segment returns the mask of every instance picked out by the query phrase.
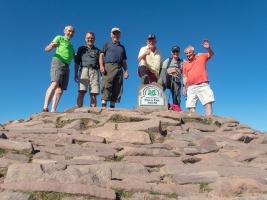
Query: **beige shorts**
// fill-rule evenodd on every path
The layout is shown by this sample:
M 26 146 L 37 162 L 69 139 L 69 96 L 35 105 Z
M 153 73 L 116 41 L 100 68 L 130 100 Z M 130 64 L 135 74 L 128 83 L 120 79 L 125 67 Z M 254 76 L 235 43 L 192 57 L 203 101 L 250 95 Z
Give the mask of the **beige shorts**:
M 214 102 L 215 100 L 213 92 L 208 83 L 201 83 L 203 84 L 196 85 L 192 85 L 188 87 L 187 91 L 186 108 L 195 108 L 197 103 L 198 99 L 201 101 L 202 105 L 206 105 L 205 104 Z
M 89 88 L 90 93 L 100 94 L 99 93 L 100 88 L 99 83 L 99 74 L 97 69 L 90 68 L 86 67 L 82 67 L 80 71 L 79 86 L 79 91 L 87 91 L 88 86 Z

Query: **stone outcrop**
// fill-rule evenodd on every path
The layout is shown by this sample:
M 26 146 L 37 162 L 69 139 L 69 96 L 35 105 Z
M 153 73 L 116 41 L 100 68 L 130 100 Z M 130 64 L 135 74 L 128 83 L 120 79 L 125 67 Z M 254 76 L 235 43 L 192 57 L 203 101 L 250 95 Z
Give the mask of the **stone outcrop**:
M 11 121 L 0 126 L 0 199 L 6 200 L 15 199 L 25 200 L 44 199 L 80 200 L 91 199 L 119 199 L 138 200 L 149 199 L 153 200 L 178 199 L 184 200 L 221 199 L 227 200 L 266 199 L 267 185 L 267 136 L 263 133 L 249 127 L 232 118 L 216 116 L 209 118 L 190 113 L 181 113 L 173 111 L 155 111 L 142 109 L 138 110 L 90 108 L 74 108 L 62 113 L 38 113 L 24 120 Z

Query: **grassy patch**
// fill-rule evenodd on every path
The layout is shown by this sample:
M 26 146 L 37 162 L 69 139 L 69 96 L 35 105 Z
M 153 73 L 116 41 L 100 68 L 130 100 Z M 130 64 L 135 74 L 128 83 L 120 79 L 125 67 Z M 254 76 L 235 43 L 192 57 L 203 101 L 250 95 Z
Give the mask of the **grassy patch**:
M 32 194 L 34 195 L 33 196 L 35 200 L 61 200 L 63 196 L 63 194 L 62 193 L 54 192 L 36 192 Z
M 138 122 L 146 120 L 147 119 L 145 119 L 138 117 L 129 117 L 118 114 L 115 114 L 111 116 L 109 120 L 109 122 L 119 123 L 130 122 Z
M 119 162 L 123 160 L 124 156 L 114 155 L 114 156 L 106 159 L 106 161 L 110 161 Z
M 67 120 L 61 120 L 60 116 L 58 119 L 57 117 L 56 124 L 56 128 L 62 128 L 67 124 L 68 124 L 76 120 L 77 119 Z
M 2 178 L 6 176 L 7 172 L 7 168 L 0 168 L 0 178 Z
M 197 144 L 191 141 L 188 143 L 189 148 L 190 147 L 197 146 Z
M 3 157 L 5 155 L 6 151 L 5 149 L 1 149 L 0 147 L 0 157 Z
M 172 198 L 177 199 L 178 195 L 175 193 L 164 193 L 154 192 L 150 192 L 151 195 L 158 195 L 156 196 L 161 195 L 162 195 L 168 198 Z
M 116 195 L 116 199 L 124 198 L 128 198 L 132 197 L 133 193 L 125 190 L 123 189 L 113 188 L 113 190 L 114 190 Z
M 208 183 L 204 182 L 202 184 L 201 182 L 199 186 L 200 188 L 200 192 L 203 192 L 201 193 L 206 192 L 210 192 L 212 190 L 209 186 Z

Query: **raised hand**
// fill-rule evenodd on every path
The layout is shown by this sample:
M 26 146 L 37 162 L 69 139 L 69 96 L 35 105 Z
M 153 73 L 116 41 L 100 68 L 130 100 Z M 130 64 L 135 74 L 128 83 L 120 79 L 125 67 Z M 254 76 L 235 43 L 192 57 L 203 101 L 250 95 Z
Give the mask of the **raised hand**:
M 209 49 L 210 48 L 210 44 L 208 40 L 207 39 L 203 40 L 203 43 L 202 44 L 204 48 Z
M 129 76 L 128 71 L 127 69 L 124 73 L 124 78 L 127 79 L 128 79 Z

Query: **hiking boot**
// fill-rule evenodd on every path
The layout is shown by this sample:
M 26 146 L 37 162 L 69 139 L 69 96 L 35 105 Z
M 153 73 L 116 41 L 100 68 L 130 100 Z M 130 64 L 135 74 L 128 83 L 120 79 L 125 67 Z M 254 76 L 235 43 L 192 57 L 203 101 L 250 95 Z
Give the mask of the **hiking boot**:
M 49 112 L 48 108 L 44 108 L 43 107 L 42 112 Z
M 142 84 L 149 84 L 149 79 L 148 75 L 143 75 L 145 76 L 142 76 L 141 80 L 142 78 Z

